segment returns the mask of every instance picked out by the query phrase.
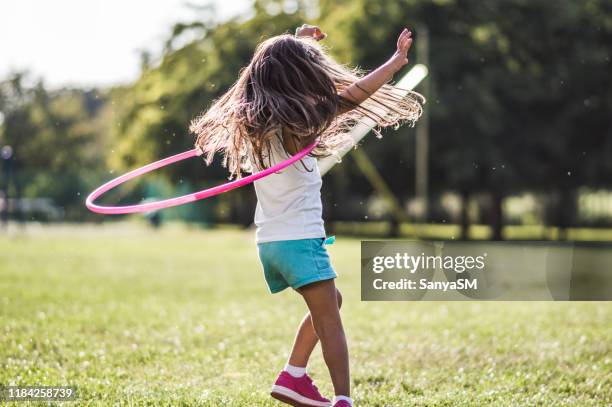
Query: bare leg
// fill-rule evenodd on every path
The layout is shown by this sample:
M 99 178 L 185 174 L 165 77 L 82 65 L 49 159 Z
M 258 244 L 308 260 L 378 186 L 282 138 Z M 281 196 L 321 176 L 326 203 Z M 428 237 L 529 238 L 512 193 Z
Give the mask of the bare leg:
M 312 323 L 310 313 L 307 313 L 303 319 L 298 329 L 294 342 L 291 354 L 288 363 L 297 367 L 306 367 L 311 354 L 318 341 L 318 337 Z M 338 289 L 337 291 L 336 289 L 338 308 L 340 308 L 342 304 L 342 297 Z
M 320 341 L 325 362 L 328 367 L 336 395 L 350 396 L 350 385 L 348 351 L 346 340 L 339 311 L 337 292 L 334 281 L 331 279 L 303 286 L 298 290 L 304 298 L 309 309 L 314 329 Z

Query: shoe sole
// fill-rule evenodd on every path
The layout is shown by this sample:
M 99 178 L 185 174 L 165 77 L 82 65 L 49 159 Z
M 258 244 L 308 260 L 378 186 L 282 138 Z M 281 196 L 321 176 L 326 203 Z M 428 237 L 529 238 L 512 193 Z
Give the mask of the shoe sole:
M 309 399 L 289 389 L 282 386 L 274 385 L 271 394 L 270 392 L 270 396 L 282 402 L 295 407 L 331 407 L 331 402 L 321 402 Z

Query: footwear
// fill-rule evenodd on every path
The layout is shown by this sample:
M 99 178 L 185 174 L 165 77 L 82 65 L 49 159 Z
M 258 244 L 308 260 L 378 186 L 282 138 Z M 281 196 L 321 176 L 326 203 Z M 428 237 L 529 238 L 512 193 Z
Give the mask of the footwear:
M 336 402 L 333 407 L 351 407 L 350 403 L 344 400 L 339 400 L 341 401 Z
M 313 383 L 312 379 L 306 374 L 298 378 L 291 376 L 287 371 L 282 371 L 276 381 L 272 388 L 271 396 L 280 401 L 295 407 L 331 407 L 331 403 L 329 399 L 322 397 L 317 388 Z

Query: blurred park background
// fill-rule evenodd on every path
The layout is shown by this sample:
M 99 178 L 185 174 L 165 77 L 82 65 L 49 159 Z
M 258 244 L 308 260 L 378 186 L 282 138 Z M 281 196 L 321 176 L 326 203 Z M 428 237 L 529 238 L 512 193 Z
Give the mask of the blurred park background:
M 269 385 L 283 364 L 305 306 L 290 290 L 268 297 L 251 231 L 255 199 L 252 186 L 148 216 L 102 216 L 87 211 L 83 200 L 96 186 L 132 168 L 193 147 L 188 121 L 229 88 L 261 39 L 288 31 L 305 22 L 319 25 L 329 34 L 325 42 L 337 60 L 370 69 L 387 60 L 404 25 L 417 32 L 409 67 L 419 62 L 429 68 L 429 77 L 416 88 L 428 98 L 424 116 L 414 128 L 387 129 L 380 140 L 371 135 L 326 175 L 322 192 L 328 231 L 344 235 L 329 250 L 344 298 L 343 313 L 351 348 L 353 396 L 362 406 L 612 406 L 612 314 L 609 302 L 360 302 L 360 241 L 364 236 L 459 239 L 612 240 L 612 88 L 611 84 L 612 4 L 611 0 L 529 0 L 480 1 L 470 0 L 243 0 L 221 1 L 22 0 L 0 1 L 0 385 L 76 385 L 81 405 L 278 406 L 268 396 Z M 109 193 L 101 202 L 119 205 L 173 196 L 225 182 L 228 174 L 216 161 L 210 168 L 194 159 L 144 176 Z M 320 352 L 316 351 L 309 369 L 326 395 L 332 392 Z
M 98 185 L 130 169 L 193 147 L 193 137 L 186 131 L 189 121 L 229 88 L 261 39 L 289 31 L 304 22 L 320 25 L 329 35 L 325 42 L 337 60 L 370 69 L 387 60 L 402 27 L 407 26 L 417 31 L 410 64 L 423 63 L 429 68 L 429 77 L 416 89 L 427 97 L 426 114 L 416 127 L 385 131 L 381 141 L 371 135 L 326 176 L 322 193 L 329 231 L 343 234 L 466 239 L 612 239 L 612 81 L 609 45 L 612 41 L 612 2 L 601 0 L 566 0 L 561 2 L 511 0 L 495 2 L 439 0 L 258 0 L 234 4 L 235 11 L 219 13 L 220 2 L 179 3 L 181 18 L 163 29 L 166 37 L 137 51 L 140 66 L 133 80 L 47 82 L 45 76 L 27 66 L 2 66 L 0 85 L 0 212 L 3 225 L 24 222 L 114 222 L 122 217 L 105 217 L 88 212 L 84 205 L 85 196 Z M 201 160 L 194 159 L 130 182 L 102 200 L 108 204 L 124 204 L 177 195 L 227 181 L 227 172 L 217 162 L 207 169 Z M 251 225 L 255 202 L 252 186 L 210 199 L 158 213 L 151 220 L 158 225 L 171 221 L 193 222 L 207 227 L 223 224 Z M 104 23 L 96 22 L 95 8 L 85 13 L 91 21 L 79 21 L 74 36 L 103 25 L 113 41 L 113 15 L 125 19 L 120 8 L 106 11 Z M 73 54 L 76 62 L 89 54 L 67 43 L 48 41 L 49 56 Z M 104 30 L 96 33 L 97 43 L 116 47 Z M 141 16 L 134 16 L 133 31 L 148 17 L 144 4 Z M 44 43 L 46 34 L 31 26 L 30 36 Z M 105 61 L 109 69 L 119 63 L 120 55 Z M 21 36 L 8 39 L 15 47 Z

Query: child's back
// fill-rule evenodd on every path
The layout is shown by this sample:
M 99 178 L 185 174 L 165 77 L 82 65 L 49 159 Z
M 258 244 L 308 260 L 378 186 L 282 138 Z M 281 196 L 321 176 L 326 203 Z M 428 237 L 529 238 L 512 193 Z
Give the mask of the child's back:
M 316 159 L 311 156 L 307 156 L 299 162 L 277 173 L 259 180 L 254 183 L 258 200 L 254 220 L 257 227 L 256 238 L 258 243 L 273 241 L 315 238 L 326 237 L 322 217 L 322 207 L 320 193 L 322 182 Z M 272 165 L 289 158 L 288 154 L 280 147 L 280 142 L 273 144 L 271 161 Z

